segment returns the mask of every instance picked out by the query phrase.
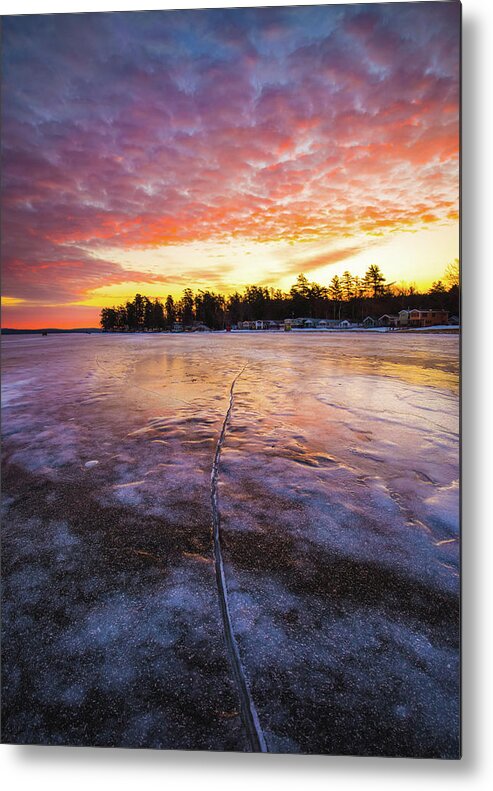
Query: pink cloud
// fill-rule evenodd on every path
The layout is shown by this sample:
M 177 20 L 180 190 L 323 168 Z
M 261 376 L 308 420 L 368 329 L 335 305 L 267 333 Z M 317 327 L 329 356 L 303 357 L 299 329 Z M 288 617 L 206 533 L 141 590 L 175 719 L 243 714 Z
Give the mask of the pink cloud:
M 6 24 L 5 39 L 2 198 L 3 283 L 7 294 L 21 298 L 68 300 L 107 283 L 120 283 L 134 275 L 104 259 L 97 252 L 107 244 L 123 248 L 237 237 L 259 240 L 323 236 L 328 231 L 342 235 L 450 218 L 457 210 L 458 160 L 459 29 L 457 4 L 425 3 L 361 8 L 249 9 L 226 12 L 195 12 L 193 28 L 185 14 L 129 15 L 94 15 L 12 20 Z M 136 278 L 156 279 L 151 273 L 139 272 Z

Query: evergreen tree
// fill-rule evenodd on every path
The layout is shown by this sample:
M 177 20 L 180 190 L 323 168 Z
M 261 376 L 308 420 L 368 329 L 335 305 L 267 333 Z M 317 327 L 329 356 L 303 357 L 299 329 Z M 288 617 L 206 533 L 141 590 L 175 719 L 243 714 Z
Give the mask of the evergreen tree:
M 200 290 L 195 297 L 195 311 L 196 319 L 211 329 L 222 329 L 224 326 L 225 302 L 224 297 L 213 292 Z
M 350 272 L 346 270 L 342 275 L 341 284 L 342 291 L 344 300 L 349 302 L 355 295 L 354 279 Z
M 329 288 L 329 293 L 333 302 L 333 318 L 340 318 L 340 303 L 342 299 L 343 293 L 340 279 L 336 274 L 332 279 Z
M 174 301 L 172 296 L 168 295 L 165 302 L 165 323 L 167 327 L 171 329 L 176 320 L 176 309 Z
M 147 297 L 143 297 L 143 328 L 147 330 L 151 330 L 155 328 L 154 321 L 154 315 L 153 304 Z
M 146 299 L 141 294 L 137 293 L 134 298 L 133 302 L 135 319 L 137 329 L 143 329 L 145 321 L 145 309 Z
M 243 319 L 243 311 L 242 300 L 241 296 L 238 292 L 234 292 L 227 300 L 227 311 L 228 319 L 231 324 L 236 324 Z
M 365 283 L 369 291 L 371 296 L 375 299 L 383 294 L 385 290 L 384 284 L 386 279 L 380 269 L 378 265 L 371 265 L 365 274 Z
M 245 290 L 245 300 L 247 304 L 247 320 L 260 320 L 268 316 L 270 304 L 270 295 L 267 288 L 260 286 L 252 285 L 254 286 L 247 286 Z
M 190 288 L 186 288 L 183 293 L 183 295 L 180 304 L 180 309 L 181 319 L 183 327 L 192 325 L 194 318 L 194 298 L 192 290 Z
M 117 314 L 115 308 L 102 308 L 100 316 L 100 322 L 102 329 L 108 331 L 116 329 L 117 319 Z
M 135 300 L 131 302 L 127 301 L 125 308 L 126 308 L 126 326 L 129 331 L 136 331 L 138 327 L 138 323 L 137 314 L 135 306 Z M 135 297 L 140 296 L 139 294 Z
M 159 299 L 155 299 L 152 305 L 152 323 L 153 329 L 162 330 L 165 326 L 165 322 L 164 309 L 162 303 Z
M 293 315 L 298 317 L 309 316 L 311 315 L 310 295 L 311 292 L 308 280 L 304 274 L 300 273 L 295 284 L 290 288 L 290 293 L 292 305 L 292 311 Z

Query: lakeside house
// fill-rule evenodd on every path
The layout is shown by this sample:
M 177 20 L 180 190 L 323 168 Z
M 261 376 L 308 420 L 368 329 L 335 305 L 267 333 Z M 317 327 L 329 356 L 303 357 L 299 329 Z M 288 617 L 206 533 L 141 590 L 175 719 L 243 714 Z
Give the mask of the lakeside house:
M 379 326 L 393 328 L 398 326 L 399 320 L 399 315 L 387 314 L 383 314 L 378 320 Z
M 439 325 L 444 325 L 449 323 L 449 312 L 441 309 L 415 309 L 408 310 L 400 310 L 398 317 L 398 326 L 403 327 L 429 327 Z
M 343 319 L 345 320 L 341 320 L 338 324 L 338 327 L 342 329 L 347 329 L 356 328 L 359 326 L 357 323 L 349 321 L 348 319 Z
M 362 325 L 366 328 L 370 328 L 377 327 L 378 325 L 378 319 L 375 318 L 371 316 L 366 316 L 362 323 Z
M 317 320 L 317 325 L 318 327 L 327 329 L 330 328 L 334 328 L 342 326 L 342 322 L 340 320 L 330 319 L 320 319 L 322 320 Z
M 305 321 L 301 318 L 285 318 L 283 322 L 284 328 L 286 329 L 287 327 L 292 328 L 298 328 L 303 327 L 303 321 Z
M 257 320 L 252 322 L 238 322 L 238 329 L 245 329 L 268 330 L 278 330 L 282 324 L 282 322 L 271 320 Z

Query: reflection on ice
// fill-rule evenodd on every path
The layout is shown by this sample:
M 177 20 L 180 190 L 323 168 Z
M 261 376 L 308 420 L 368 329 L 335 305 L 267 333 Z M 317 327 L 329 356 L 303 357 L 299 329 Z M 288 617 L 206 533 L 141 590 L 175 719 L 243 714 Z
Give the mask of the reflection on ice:
M 233 410 L 222 450 L 217 487 L 232 624 L 269 750 L 456 757 L 458 746 L 458 343 L 452 336 L 401 335 L 334 335 L 58 336 L 4 339 L 4 510 L 4 737 L 6 741 L 248 750 L 224 642 L 213 565 L 210 494 L 212 458 L 228 406 L 230 384 L 239 371 Z

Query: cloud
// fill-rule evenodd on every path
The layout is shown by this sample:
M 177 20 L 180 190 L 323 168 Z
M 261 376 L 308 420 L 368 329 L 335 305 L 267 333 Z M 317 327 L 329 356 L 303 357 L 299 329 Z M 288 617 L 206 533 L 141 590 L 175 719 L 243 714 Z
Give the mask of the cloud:
M 294 261 L 289 265 L 288 270 L 290 274 L 297 274 L 302 271 L 305 274 L 323 267 L 339 263 L 359 253 L 368 247 L 369 243 L 362 245 L 354 246 L 342 249 L 337 249 L 326 252 Z
M 4 288 L 11 298 L 66 301 L 103 285 L 131 280 L 136 275 L 98 255 L 102 247 L 139 248 L 231 238 L 258 240 L 341 237 L 451 218 L 458 205 L 459 4 L 424 3 L 403 5 L 308 7 L 10 17 L 4 19 L 3 80 L 2 260 Z M 157 275 L 142 270 L 138 278 L 156 282 Z

